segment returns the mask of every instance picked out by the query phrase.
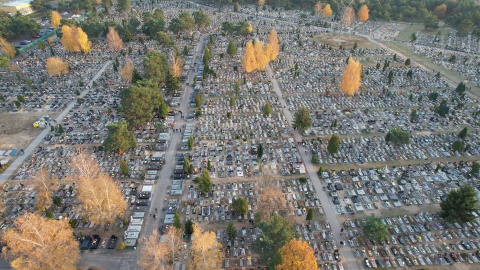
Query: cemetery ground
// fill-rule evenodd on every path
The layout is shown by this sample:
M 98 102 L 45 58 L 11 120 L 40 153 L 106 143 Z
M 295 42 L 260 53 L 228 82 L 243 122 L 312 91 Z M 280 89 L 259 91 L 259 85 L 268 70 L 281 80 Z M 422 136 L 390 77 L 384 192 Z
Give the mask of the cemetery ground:
M 54 119 L 58 113 L 54 112 L 32 112 L 20 111 L 18 112 L 0 112 L 0 144 L 3 149 L 25 149 L 43 130 L 43 128 L 34 128 L 33 123 L 40 117 L 47 114 Z

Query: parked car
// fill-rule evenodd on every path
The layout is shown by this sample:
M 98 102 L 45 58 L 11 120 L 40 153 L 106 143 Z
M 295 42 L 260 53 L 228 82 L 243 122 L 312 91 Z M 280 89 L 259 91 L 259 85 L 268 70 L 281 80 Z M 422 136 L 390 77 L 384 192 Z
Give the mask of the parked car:
M 32 33 L 31 38 L 34 38 L 35 39 L 40 37 L 41 36 L 37 34 L 33 34 Z
M 18 44 L 22 45 L 26 45 L 30 43 L 31 43 L 31 41 L 25 40 L 22 41 Z

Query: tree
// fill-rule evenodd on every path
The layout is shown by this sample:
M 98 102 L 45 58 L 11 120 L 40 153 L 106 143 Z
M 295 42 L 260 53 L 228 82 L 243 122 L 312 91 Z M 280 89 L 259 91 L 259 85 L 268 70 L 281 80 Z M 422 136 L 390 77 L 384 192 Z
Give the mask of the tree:
M 340 90 L 347 95 L 350 96 L 357 92 L 361 85 L 361 81 L 362 67 L 359 61 L 352 58 L 354 57 L 350 57 L 347 64 L 341 77 Z
M 57 28 L 60 26 L 60 22 L 62 17 L 60 13 L 56 11 L 51 11 L 51 15 L 50 22 L 52 27 Z
M 193 233 L 194 228 L 194 224 L 191 220 L 187 220 L 185 223 L 185 234 L 190 235 Z
M 199 188 L 202 193 L 206 193 L 212 190 L 212 182 L 208 171 L 207 170 L 203 170 L 200 176 L 196 177 L 195 176 L 194 182 L 199 184 Z
M 396 128 L 394 128 L 388 132 L 385 138 L 386 142 L 391 142 L 395 144 L 408 144 L 410 139 L 410 134 L 406 131 Z
M 230 240 L 231 239 L 235 239 L 236 235 L 237 237 L 237 232 L 235 228 L 233 223 L 231 222 L 230 221 L 227 227 L 226 232 L 226 233 Z
M 144 59 L 144 64 L 145 74 L 146 78 L 150 80 L 154 83 L 158 85 L 160 83 L 165 81 L 167 73 L 168 73 L 169 67 L 166 57 L 163 53 L 155 51 L 150 51 Z
M 271 30 L 268 36 L 268 42 L 266 46 L 265 47 L 265 53 L 270 61 L 272 61 L 276 59 L 280 50 L 279 41 L 276 30 Z
M 371 239 L 379 241 L 388 239 L 389 234 L 387 229 L 389 229 L 387 225 L 383 224 L 380 218 L 375 216 L 375 214 L 372 214 L 366 218 L 366 223 L 364 226 L 363 230 L 366 236 L 370 238 Z
M 191 15 L 190 13 L 186 12 L 181 12 L 178 18 L 173 18 L 170 23 L 168 27 L 169 30 L 176 34 L 178 34 L 182 32 L 187 32 L 192 30 L 195 24 L 195 20 Z M 209 18 L 208 20 L 208 25 L 209 23 Z
M 183 63 L 181 57 L 178 55 L 176 55 L 171 61 L 170 71 L 172 75 L 176 77 L 180 77 L 182 73 L 183 65 Z
M 413 109 L 410 115 L 410 123 L 411 121 L 413 123 L 418 122 L 419 118 L 419 117 L 418 113 L 416 109 Z
M 411 62 L 410 58 L 407 58 L 405 61 L 405 66 L 410 66 Z
M 307 213 L 306 220 L 312 220 L 313 218 L 313 209 L 311 208 L 309 208 Z
M 117 0 L 118 10 L 122 12 L 126 12 L 131 10 L 131 0 Z
M 222 267 L 222 263 L 225 256 L 222 247 L 221 243 L 217 242 L 216 238 L 216 234 L 213 232 L 203 232 L 201 228 L 194 225 L 194 232 L 193 230 L 194 240 L 192 241 L 191 252 L 192 256 L 191 265 L 191 269 L 219 269 Z
M 127 163 L 123 158 L 121 161 L 120 159 L 120 171 L 123 176 L 128 176 L 129 174 L 129 167 Z
M 57 57 L 49 57 L 46 62 L 46 66 L 47 72 L 50 76 L 63 75 L 68 73 L 69 68 L 68 64 L 63 61 L 59 58 Z
M 210 18 L 205 12 L 201 11 L 196 11 L 192 13 L 195 23 L 200 30 L 207 28 L 210 24 Z
M 330 4 L 326 4 L 322 11 L 322 13 L 326 18 L 330 18 L 331 17 L 333 12 L 331 7 Z
M 263 147 L 263 145 L 262 144 L 258 144 L 257 151 L 257 157 L 258 159 L 262 158 L 264 152 Z
M 431 14 L 425 17 L 424 24 L 426 30 L 433 30 L 438 29 L 439 25 L 439 22 L 438 17 Z
M 38 171 L 33 177 L 32 180 L 36 194 L 35 198 L 37 199 L 37 204 L 36 206 L 37 210 L 41 212 L 53 202 L 51 197 L 52 193 L 57 191 L 59 187 L 59 182 L 55 175 L 49 176 L 49 171 L 45 169 Z
M 155 230 L 146 240 L 142 240 L 143 242 L 142 251 L 138 260 L 137 259 L 137 264 L 143 269 L 166 269 L 166 264 L 167 250 L 164 245 L 161 244 L 159 240 L 160 238 L 159 232 Z
M 438 16 L 439 19 L 440 17 L 440 19 L 444 17 L 446 12 L 447 6 L 446 4 L 442 4 L 434 8 L 434 14 Z
M 124 80 L 132 82 L 133 75 L 134 71 L 134 65 L 133 61 L 129 58 L 125 58 L 123 67 L 120 69 L 119 73 Z
M 323 4 L 321 2 L 317 2 L 314 6 L 313 11 L 315 11 L 313 12 L 317 14 L 321 12 L 322 12 L 323 8 Z
M 468 222 L 475 220 L 475 216 L 471 213 L 478 210 L 477 205 L 478 201 L 476 197 L 477 197 L 477 193 L 475 189 L 471 186 L 464 185 L 458 189 L 452 190 L 447 196 L 445 200 L 440 203 L 441 209 L 439 215 L 448 222 L 452 223 L 457 222 L 463 223 Z
M 238 12 L 238 11 L 240 8 L 240 6 L 238 2 L 235 2 L 234 5 L 234 12 Z
M 342 22 L 346 25 L 350 25 L 354 22 L 355 18 L 355 12 L 353 8 L 349 6 L 344 9 L 344 10 L 342 18 Z
M 434 111 L 439 115 L 443 117 L 445 117 L 448 113 L 449 115 L 449 109 L 448 104 L 446 100 L 442 100 L 442 101 L 438 107 L 436 107 Z
M 259 70 L 265 70 L 270 60 L 269 59 L 269 55 L 267 55 L 266 49 L 264 44 L 261 42 L 257 40 L 254 45 L 254 51 L 256 63 L 256 69 Z
M 318 269 L 315 255 L 313 250 L 307 242 L 299 240 L 293 239 L 288 242 L 279 250 L 279 254 L 281 255 L 282 263 L 277 265 L 275 269 L 282 270 L 314 270 Z
M 102 172 L 99 165 L 91 155 L 82 153 L 72 158 L 72 163 L 75 169 L 75 177 L 77 182 L 78 194 L 77 198 L 90 221 L 96 224 L 113 223 L 120 216 L 122 216 L 126 208 L 126 203 L 123 197 L 122 191 L 112 178 Z
M 61 41 L 66 51 L 75 52 L 79 52 L 81 51 L 86 54 L 90 52 L 91 47 L 91 43 L 88 39 L 87 35 L 82 29 L 77 27 L 73 25 L 72 26 L 64 25 L 62 27 L 62 39 Z
M 189 151 L 190 150 L 192 150 L 194 145 L 194 141 L 193 136 L 189 136 L 187 143 Z
M 128 130 L 128 126 L 127 122 L 123 121 L 122 122 L 112 123 L 107 126 L 108 134 L 104 141 L 103 146 L 106 152 L 112 152 L 121 154 L 130 149 L 136 146 L 136 141 L 134 136 L 132 132 Z
M 472 163 L 471 170 L 469 173 L 471 175 L 478 174 L 480 170 L 480 164 L 476 161 L 475 161 Z
M 110 50 L 117 52 L 121 51 L 123 46 L 122 40 L 120 37 L 118 33 L 113 27 L 109 27 L 108 33 L 106 37 L 107 45 Z
M 268 102 L 264 105 L 263 112 L 265 117 L 268 117 L 271 113 L 271 106 L 270 102 Z
M 15 56 L 16 52 L 14 47 L 4 39 L 0 36 L 0 47 L 4 55 L 10 59 L 13 59 Z
M 181 229 L 181 223 L 179 215 L 177 211 L 175 211 L 173 220 L 174 222 L 174 227 L 178 229 Z
M 265 4 L 265 0 L 258 0 L 257 4 L 259 5 L 257 6 L 264 6 Z
M 466 86 L 464 82 L 460 82 L 457 86 L 455 90 L 459 95 L 462 95 L 466 90 Z
M 263 220 L 268 220 L 272 216 L 281 213 L 281 211 L 286 209 L 287 205 L 287 202 L 281 190 L 271 187 L 267 187 L 261 193 L 258 198 L 257 204 L 258 212 L 260 213 Z
M 2 241 L 9 247 L 4 250 L 6 258 L 13 260 L 11 262 L 12 269 L 76 269 L 76 264 L 80 259 L 79 246 L 78 242 L 73 236 L 73 230 L 66 219 L 62 220 L 58 220 L 45 218 L 36 213 L 26 213 L 14 220 L 14 227 L 5 231 L 2 237 Z
M 458 137 L 459 137 L 464 140 L 465 139 L 467 135 L 468 129 L 469 128 L 465 127 L 459 132 Z
M 246 72 L 249 73 L 255 70 L 256 70 L 256 62 L 255 51 L 252 40 L 251 40 L 247 42 L 245 49 L 245 55 L 243 61 L 243 66 Z
M 369 9 L 367 5 L 362 5 L 362 6 L 359 10 L 357 16 L 360 21 L 367 21 L 369 17 Z
M 392 84 L 394 75 L 393 70 L 390 70 L 388 76 L 388 83 L 391 84 Z
M 338 152 L 340 145 L 340 137 L 337 135 L 332 135 L 328 143 L 327 150 L 331 155 L 338 153 Z
M 7 69 L 10 65 L 10 59 L 8 57 L 2 56 L 0 54 L 0 67 L 3 68 Z
M 464 148 L 464 147 L 463 143 L 459 140 L 457 140 L 452 143 L 452 150 L 456 152 L 460 152 L 459 153 L 463 152 Z
M 295 229 L 288 220 L 278 215 L 273 215 L 264 222 L 262 222 L 257 226 L 262 230 L 262 234 L 257 240 L 253 242 L 252 248 L 255 253 L 259 255 L 261 260 L 264 262 L 266 262 L 276 254 L 278 250 L 288 242 L 298 236 Z
M 471 30 L 474 25 L 474 23 L 469 19 L 465 19 L 461 21 L 458 27 L 459 33 L 462 35 L 467 35 Z
M 309 128 L 311 126 L 312 122 L 312 120 L 308 110 L 304 107 L 301 107 L 294 115 L 294 120 L 293 127 L 301 130 L 305 130 Z
M 165 117 L 168 112 L 168 107 L 166 104 L 162 94 L 155 84 L 149 81 L 139 81 L 127 88 L 122 89 L 120 92 L 120 105 L 119 112 L 127 121 L 130 127 L 137 127 L 145 124 L 149 122 L 153 119 L 153 111 L 157 109 L 159 110 L 160 117 Z M 167 112 L 163 111 L 167 108 Z
M 234 199 L 232 202 L 232 209 L 237 212 L 243 217 L 248 211 L 248 205 L 247 201 L 243 198 L 237 198 L 239 199 Z
M 234 40 L 230 40 L 228 44 L 227 51 L 226 51 L 228 55 L 233 56 L 236 54 L 236 47 L 233 41 Z
M 79 45 L 80 49 L 84 54 L 88 54 L 90 52 L 91 48 L 91 43 L 88 39 L 88 37 L 86 33 L 81 29 L 83 28 L 77 28 L 77 41 Z

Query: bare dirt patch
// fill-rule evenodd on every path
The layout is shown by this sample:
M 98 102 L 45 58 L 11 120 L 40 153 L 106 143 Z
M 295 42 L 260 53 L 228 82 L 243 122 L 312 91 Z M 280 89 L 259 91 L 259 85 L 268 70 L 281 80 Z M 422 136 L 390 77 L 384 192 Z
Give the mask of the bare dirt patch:
M 325 34 L 323 35 L 314 37 L 314 40 L 323 44 L 325 44 L 329 45 L 333 47 L 337 47 L 341 46 L 344 48 L 353 48 L 354 44 L 357 43 L 358 48 L 378 48 L 378 46 L 372 43 L 365 38 L 364 37 L 349 35 L 342 34 L 342 35 Z
M 12 113 L 0 112 L 0 149 L 24 149 L 44 130 L 41 128 L 34 128 L 33 123 L 40 117 L 46 113 L 44 112 L 20 112 Z M 48 115 L 51 117 L 57 116 L 57 113 Z

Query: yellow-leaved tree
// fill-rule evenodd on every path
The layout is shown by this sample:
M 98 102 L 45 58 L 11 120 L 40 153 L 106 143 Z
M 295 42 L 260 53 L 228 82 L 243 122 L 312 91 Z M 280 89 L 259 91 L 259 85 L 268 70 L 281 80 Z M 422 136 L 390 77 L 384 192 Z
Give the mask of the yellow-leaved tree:
M 66 51 L 75 52 L 79 52 L 81 51 L 86 54 L 90 53 L 91 47 L 91 43 L 88 39 L 87 35 L 81 28 L 74 26 L 62 25 L 62 39 L 61 41 Z
M 208 232 L 203 232 L 201 228 L 194 225 L 193 235 L 195 239 L 192 241 L 191 252 L 192 255 L 191 262 L 189 265 L 189 269 L 193 270 L 214 269 L 219 269 L 222 267 L 222 263 L 225 256 L 222 249 L 222 244 L 217 241 L 215 233 L 210 231 Z
M 180 77 L 182 72 L 183 66 L 183 62 L 180 56 L 178 55 L 176 55 L 173 59 L 172 57 L 171 63 L 170 70 L 173 75 L 177 77 Z
M 248 29 L 248 33 L 252 33 L 253 29 L 252 25 L 250 24 L 248 24 L 247 31 Z
M 354 59 L 350 57 L 347 64 L 341 77 L 340 88 L 342 92 L 349 96 L 351 96 L 356 92 L 357 92 L 359 88 L 361 85 L 361 80 L 362 66 L 359 61 Z
M 349 6 L 345 8 L 343 13 L 343 17 L 342 19 L 344 24 L 349 25 L 350 25 L 354 22 L 355 18 L 355 12 L 353 8 Z
M 330 4 L 326 4 L 322 11 L 322 13 L 325 17 L 329 18 L 331 17 L 333 12 L 331 8 Z
M 46 67 L 47 71 L 50 76 L 63 75 L 67 73 L 69 68 L 67 64 L 59 58 L 57 57 L 48 57 L 46 63 Z
M 91 48 L 91 43 L 88 39 L 88 37 L 86 33 L 80 28 L 77 28 L 77 41 L 80 47 L 80 49 L 84 54 L 88 54 L 90 52 Z
M 120 70 L 119 72 L 123 79 L 130 81 L 132 80 L 134 68 L 134 64 L 132 60 L 128 58 L 125 58 L 124 65 Z
M 118 185 L 116 185 L 113 179 L 101 171 L 100 167 L 91 154 L 81 153 L 71 160 L 75 170 L 75 175 L 78 191 L 78 195 L 77 199 L 81 204 L 89 220 L 96 224 L 109 223 L 113 223 L 117 217 L 122 216 L 126 208 L 126 203 L 124 200 L 122 192 Z
M 37 206 L 36 204 L 37 211 L 41 212 L 45 211 L 43 210 L 52 203 L 52 196 L 51 198 L 52 193 L 57 191 L 59 187 L 59 183 L 57 178 L 53 175 L 50 177 L 47 169 L 43 169 L 38 172 L 33 176 L 32 180 L 36 194 L 35 196 L 37 201 Z
M 245 49 L 245 55 L 243 61 L 243 66 L 247 73 L 249 73 L 255 70 L 256 68 L 255 50 L 253 45 L 253 41 L 251 40 L 247 42 Z
M 51 23 L 52 27 L 57 28 L 60 26 L 61 20 L 62 17 L 60 13 L 56 11 L 52 11 L 51 14 Z
M 438 6 L 434 9 L 434 13 L 440 18 L 443 18 L 444 17 L 446 13 L 447 6 L 446 4 L 442 4 Z
M 282 259 L 282 263 L 276 266 L 276 269 L 281 270 L 314 270 L 318 269 L 318 267 L 315 256 L 313 250 L 307 242 L 301 241 L 296 239 L 292 239 L 282 247 L 279 251 Z
M 254 51 L 256 62 L 256 69 L 259 70 L 265 70 L 269 62 L 269 58 L 267 54 L 266 53 L 264 44 L 258 40 L 256 40 L 254 46 Z
M 76 269 L 76 265 L 80 258 L 78 241 L 73 237 L 73 230 L 66 219 L 62 220 L 46 219 L 35 213 L 26 213 L 18 217 L 14 222 L 14 227 L 5 231 L 2 237 L 2 241 L 6 243 L 9 249 L 5 249 L 5 254 L 7 258 L 12 260 L 11 265 L 14 269 L 29 270 L 54 269 L 65 270 Z
M 358 19 L 361 21 L 367 21 L 369 17 L 369 9 L 367 5 L 363 5 L 359 10 L 357 14 Z
M 113 27 L 109 27 L 109 30 L 106 37 L 107 43 L 108 48 L 113 51 L 117 52 L 121 51 L 121 50 L 123 46 L 122 40 L 118 33 Z
M 268 38 L 268 42 L 266 46 L 266 53 L 269 60 L 270 61 L 271 61 L 275 60 L 278 55 L 280 48 L 279 42 L 276 30 L 274 29 L 269 33 Z
M 2 50 L 4 55 L 9 58 L 12 59 L 15 57 L 15 53 L 16 53 L 14 46 L 13 46 L 3 38 L 1 36 L 0 39 L 0 46 Z
M 154 231 L 143 243 L 141 255 L 137 262 L 138 265 L 143 269 L 173 269 L 174 264 L 182 259 L 182 255 L 184 243 L 181 230 L 172 227 L 171 226 L 162 237 L 162 242 L 159 241 L 160 237 L 158 231 Z
M 265 0 L 258 0 L 258 6 L 261 6 L 265 5 Z

